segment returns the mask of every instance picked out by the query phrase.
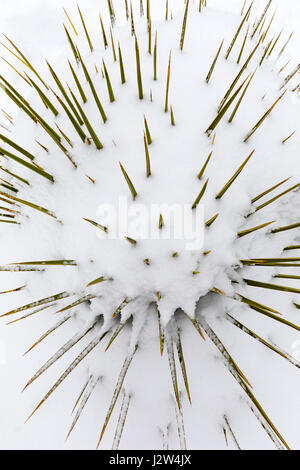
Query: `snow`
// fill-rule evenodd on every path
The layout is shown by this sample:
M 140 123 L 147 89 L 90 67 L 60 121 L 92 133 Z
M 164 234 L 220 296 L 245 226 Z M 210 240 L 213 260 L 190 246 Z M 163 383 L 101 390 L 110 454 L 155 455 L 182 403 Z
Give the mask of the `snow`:
M 227 62 L 224 53 L 240 20 L 241 2 L 227 1 L 225 12 L 220 9 L 221 2 L 213 0 L 200 16 L 191 2 L 183 53 L 178 49 L 182 20 L 181 1 L 169 2 L 175 18 L 164 23 L 164 2 L 153 4 L 152 31 L 158 30 L 158 81 L 153 81 L 153 57 L 147 53 L 148 36 L 145 21 L 138 22 L 138 2 L 134 3 L 145 99 L 139 101 L 137 91 L 134 41 L 121 4 L 122 19 L 113 30 L 115 45 L 120 40 L 127 84 L 120 84 L 119 63 L 113 61 L 111 47 L 104 50 L 92 2 L 84 2 L 82 9 L 95 49 L 91 55 L 72 1 L 63 2 L 80 30 L 79 47 L 108 117 L 104 125 L 87 84 L 84 89 L 88 99 L 84 109 L 104 146 L 102 151 L 82 143 L 62 111 L 56 122 L 72 140 L 71 156 L 78 166 L 76 170 L 43 129 L 24 116 L 17 116 L 10 137 L 35 154 L 37 163 L 56 178 L 54 184 L 10 161 L 9 169 L 30 180 L 31 187 L 16 185 L 20 190 L 17 196 L 54 211 L 58 221 L 25 206 L 21 226 L 2 229 L 1 264 L 48 259 L 75 259 L 77 266 L 48 267 L 40 273 L 1 273 L 2 291 L 26 283 L 26 289 L 0 297 L 3 312 L 65 290 L 72 294 L 58 308 L 66 306 L 87 293 L 95 295 L 88 305 L 82 303 L 69 320 L 23 360 L 18 356 L 38 337 L 60 319 L 52 314 L 59 308 L 46 310 L 30 319 L 3 328 L 1 334 L 7 347 L 7 364 L 2 366 L 6 388 L 1 392 L 3 405 L 11 396 L 8 406 L 1 409 L 1 447 L 6 448 L 94 448 L 123 362 L 129 348 L 139 347 L 126 376 L 126 390 L 132 395 L 121 443 L 122 448 L 162 447 L 160 430 L 170 426 L 170 447 L 179 447 L 166 350 L 162 361 L 159 357 L 157 314 L 149 304 L 157 301 L 157 292 L 162 293 L 158 305 L 163 326 L 174 327 L 174 311 L 180 308 L 193 318 L 197 301 L 201 298 L 198 310 L 215 330 L 255 387 L 258 398 L 268 406 L 268 413 L 292 447 L 298 448 L 297 425 L 297 370 L 231 326 L 224 318 L 224 308 L 267 340 L 269 335 L 282 347 L 290 350 L 297 333 L 238 304 L 206 293 L 215 286 L 232 297 L 236 288 L 229 280 L 240 279 L 241 273 L 233 269 L 241 259 L 281 256 L 282 247 L 296 243 L 296 230 L 272 235 L 267 227 L 237 241 L 236 232 L 273 220 L 276 227 L 298 222 L 299 196 L 295 192 L 246 219 L 251 198 L 285 178 L 292 177 L 276 194 L 299 182 L 300 169 L 296 166 L 299 148 L 299 132 L 283 145 L 282 140 L 295 130 L 299 121 L 299 101 L 290 90 L 246 145 L 244 137 L 278 97 L 283 79 L 293 68 L 293 63 L 280 77 L 278 71 L 297 43 L 296 33 L 290 51 L 276 63 L 267 59 L 257 71 L 233 122 L 222 121 L 217 128 L 215 142 L 203 133 L 216 115 L 218 104 L 240 68 L 235 62 L 243 37 L 238 40 Z M 224 448 L 222 417 L 226 411 L 243 448 L 268 448 L 273 446 L 241 398 L 241 391 L 227 372 L 212 345 L 202 340 L 189 322 L 179 317 L 193 403 L 192 411 L 184 397 L 184 421 L 188 448 Z M 100 203 L 117 206 L 120 196 L 131 199 L 129 189 L 119 167 L 121 161 L 139 193 L 135 204 L 179 203 L 192 205 L 207 176 L 210 180 L 203 201 L 205 220 L 220 212 L 217 221 L 206 231 L 203 251 L 212 250 L 208 255 L 183 249 L 182 244 L 174 241 L 140 240 L 135 247 L 125 240 L 113 240 L 84 221 L 83 217 L 98 221 Z M 65 58 L 73 59 L 61 27 L 61 20 L 67 21 L 60 9 L 60 3 L 33 1 L 25 5 L 15 1 L 5 11 L 5 31 L 22 48 L 51 84 L 55 86 L 41 57 L 47 56 L 57 75 L 76 89 Z M 101 317 L 97 336 L 114 324 L 110 317 L 125 298 L 130 302 L 120 311 L 122 323 L 133 316 L 106 354 L 96 348 L 81 368 L 77 370 L 24 427 L 21 423 L 71 362 L 95 336 L 94 331 L 64 355 L 59 367 L 57 362 L 20 397 L 19 391 L 33 374 L 66 341 Z M 293 295 L 239 286 L 238 292 L 281 311 L 291 321 L 297 323 L 297 313 L 292 306 Z M 92 371 L 95 377 L 101 377 L 68 443 L 63 442 L 70 423 L 68 414 L 76 395 Z M 28 86 L 3 64 L 3 74 L 10 80 L 14 80 L 34 108 L 49 122 L 53 122 L 50 111 L 45 112 L 37 94 L 28 92 Z M 145 114 L 154 141 L 149 147 L 152 175 L 146 179 L 143 134 Z M 168 60 L 172 48 L 169 104 L 173 106 L 176 125 L 171 127 L 170 114 L 163 111 Z M 243 277 L 271 283 L 274 269 L 249 267 L 242 272 Z M 294 16 L 278 4 L 278 17 L 283 19 L 286 30 L 280 45 L 296 24 L 297 11 L 293 1 Z M 254 154 L 238 178 L 219 201 L 215 196 L 253 150 Z M 110 104 L 105 81 L 94 67 L 95 62 L 100 71 L 102 56 L 108 69 L 116 101 Z M 115 411 L 100 446 L 110 448 L 119 413 Z M 208 86 L 204 79 L 223 37 L 224 47 Z M 263 50 L 261 45 L 243 78 L 256 69 Z M 196 177 L 211 150 L 213 154 L 201 182 Z M 24 23 L 34 31 L 34 39 L 21 33 Z M 257 1 L 252 20 L 263 11 L 264 3 Z M 86 284 L 103 275 L 105 281 L 87 289 Z M 246 44 L 242 63 L 257 43 Z M 106 32 L 108 23 L 107 7 L 103 5 Z M 35 138 L 49 149 L 47 153 L 31 138 Z M 279 30 L 275 20 L 269 38 Z M 86 83 L 81 69 L 77 69 L 81 83 Z M 50 90 L 46 95 L 59 108 Z M 289 82 L 289 89 L 297 85 L 297 78 Z M 150 267 L 142 261 L 146 258 L 150 259 Z M 5 109 L 12 109 L 5 98 Z M 296 285 L 285 280 L 279 284 Z M 85 175 L 95 179 L 94 185 Z

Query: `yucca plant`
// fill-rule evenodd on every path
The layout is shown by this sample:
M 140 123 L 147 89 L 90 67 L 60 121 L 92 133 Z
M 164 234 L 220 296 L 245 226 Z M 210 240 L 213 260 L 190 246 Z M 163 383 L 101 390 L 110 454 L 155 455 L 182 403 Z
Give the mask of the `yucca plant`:
M 48 76 L 31 63 L 23 48 L 7 35 L 4 44 L 14 63 L 17 80 L 25 81 L 32 92 L 26 100 L 16 84 L 1 76 L 1 88 L 20 111 L 14 121 L 6 111 L 9 129 L 1 133 L 1 224 L 6 242 L 1 271 L 18 278 L 4 293 L 11 298 L 12 308 L 0 316 L 9 323 L 24 322 L 24 335 L 29 335 L 30 321 L 48 324 L 26 353 L 57 336 L 56 349 L 29 379 L 24 390 L 47 374 L 51 384 L 39 400 L 27 418 L 31 421 L 57 394 L 71 375 L 74 395 L 67 398 L 74 415 L 67 434 L 80 433 L 80 422 L 85 414 L 100 428 L 90 447 L 170 448 L 209 447 L 249 448 L 258 444 L 250 431 L 253 414 L 278 450 L 290 448 L 270 410 L 280 406 L 280 397 L 272 390 L 276 406 L 270 407 L 267 397 L 260 398 L 270 372 L 283 362 L 299 369 L 300 363 L 277 343 L 290 328 L 297 340 L 300 328 L 297 316 L 299 287 L 299 137 L 295 131 L 300 113 L 294 102 L 299 92 L 299 67 L 274 73 L 277 60 L 283 60 L 288 38 L 272 30 L 272 1 L 254 22 L 251 2 L 244 2 L 241 18 L 233 17 L 231 33 L 222 14 L 210 9 L 207 1 L 183 2 L 182 11 L 173 15 L 167 0 L 164 18 L 157 23 L 152 19 L 150 0 L 139 2 L 139 14 L 127 0 L 122 5 L 126 26 L 120 26 L 112 0 L 107 0 L 110 25 L 95 8 L 95 25 L 85 20 L 84 8 L 66 12 L 66 58 L 47 64 Z M 204 207 L 204 247 L 200 250 L 188 251 L 176 240 L 144 240 L 126 232 L 116 241 L 109 238 L 111 228 L 96 211 L 100 203 L 117 207 L 119 196 L 125 196 L 138 211 L 139 203 L 148 208 L 154 203 L 189 204 L 192 212 Z M 162 235 L 170 222 L 162 211 L 155 222 L 154 232 Z M 53 380 L 49 374 L 62 361 L 68 361 Z M 96 397 L 97 414 L 87 407 L 91 396 Z

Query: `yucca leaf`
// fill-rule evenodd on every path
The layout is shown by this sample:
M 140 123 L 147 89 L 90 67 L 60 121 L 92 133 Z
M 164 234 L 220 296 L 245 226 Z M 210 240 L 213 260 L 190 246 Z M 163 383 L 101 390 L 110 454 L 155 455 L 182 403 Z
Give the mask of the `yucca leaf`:
M 88 119 L 77 99 L 71 89 L 69 87 L 69 90 L 74 101 L 76 105 L 89 132 L 92 138 L 97 149 L 100 150 L 103 148 L 103 145 L 99 139 Z
M 113 441 L 112 450 L 118 450 L 123 431 L 127 415 L 130 402 L 131 396 L 124 391 L 123 399 L 117 424 L 117 425 Z M 141 1 L 141 6 L 142 4 L 142 0 Z
M 33 349 L 39 344 L 53 332 L 68 321 L 71 317 L 71 314 L 68 314 L 62 319 L 54 325 L 47 330 L 40 338 L 33 343 L 33 345 L 28 348 L 23 355 L 25 355 Z
M 85 33 L 90 49 L 91 52 L 93 52 L 93 46 L 91 42 L 90 37 L 88 33 L 88 31 L 86 27 L 85 20 L 84 22 L 83 16 L 79 7 L 78 5 L 78 10 L 81 20 Z
M 207 158 L 203 166 L 198 175 L 198 179 L 201 179 L 204 173 L 209 162 L 213 152 L 210 152 L 210 153 Z
M 24 387 L 22 391 L 23 391 L 37 379 L 41 375 L 67 352 L 83 338 L 91 331 L 92 331 L 95 326 L 97 322 L 95 322 L 87 328 L 82 332 L 75 335 L 68 341 L 53 355 L 50 358 L 29 380 Z M 48 308 L 47 306 L 43 308 Z
M 117 400 L 124 382 L 126 374 L 133 358 L 135 353 L 136 353 L 138 346 L 136 345 L 132 352 L 128 353 L 128 354 L 124 362 L 122 367 L 115 387 L 110 405 L 103 425 L 97 445 L 97 449 L 98 449 L 109 421 Z
M 170 75 L 171 57 L 171 52 L 170 50 L 168 66 L 167 77 L 166 89 L 165 98 L 165 106 L 164 111 L 167 112 L 168 112 L 168 105 L 169 93 Z
M 0 317 L 4 317 L 13 314 L 18 313 L 25 310 L 49 303 L 53 303 L 57 301 L 70 296 L 66 291 L 59 293 L 30 303 L 17 308 L 10 311 L 4 314 L 0 315 Z
M 143 90 L 142 79 L 140 61 L 139 47 L 138 44 L 137 38 L 135 35 L 135 45 L 136 59 L 137 77 L 138 91 L 139 95 L 139 99 L 143 99 Z
M 100 342 L 107 332 L 105 332 L 102 336 L 98 337 L 91 341 L 88 345 L 75 359 L 59 378 L 53 386 L 47 393 L 31 413 L 28 417 L 25 422 L 27 422 L 33 415 L 42 405 L 52 394 L 65 379 L 77 366 Z
M 215 57 L 213 61 L 209 71 L 206 77 L 206 83 L 208 84 L 213 72 L 217 61 L 223 45 L 224 40 L 223 39 L 219 47 Z
M 241 22 L 236 32 L 228 49 L 226 53 L 225 58 L 227 60 L 236 41 L 239 35 L 243 25 L 245 22 L 251 10 L 253 3 L 254 0 L 253 0 L 250 5 Z
M 119 59 L 120 69 L 121 82 L 123 85 L 126 81 L 124 68 L 122 56 L 120 45 L 118 42 Z
M 107 86 L 110 102 L 114 102 L 115 100 L 115 98 L 112 87 L 108 72 L 105 63 L 103 59 L 102 59 L 104 71 Z
M 273 104 L 268 110 L 262 117 L 253 127 L 249 133 L 247 135 L 244 140 L 244 142 L 247 142 L 248 140 L 257 130 L 267 117 L 272 111 L 276 105 L 283 97 L 285 93 L 284 91 L 280 96 Z
M 135 200 L 137 196 L 138 193 L 137 193 L 133 184 L 126 171 L 120 161 L 119 163 L 120 167 L 124 177 L 126 181 L 132 195 L 133 200 Z
M 189 0 L 186 0 L 186 4 L 184 14 L 182 27 L 180 41 L 180 50 L 183 50 L 184 41 L 185 37 L 187 21 L 188 12 L 189 4 Z
M 216 196 L 216 199 L 220 199 L 230 187 L 242 171 L 253 154 L 255 150 L 253 150 L 250 154 L 238 169 L 230 179 L 220 191 Z

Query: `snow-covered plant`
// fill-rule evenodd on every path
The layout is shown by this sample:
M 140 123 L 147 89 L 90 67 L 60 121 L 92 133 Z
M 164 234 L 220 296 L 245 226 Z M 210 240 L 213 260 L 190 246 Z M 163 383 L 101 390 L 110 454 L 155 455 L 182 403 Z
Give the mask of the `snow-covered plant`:
M 60 44 L 57 63 L 47 63 L 48 76 L 32 63 L 20 46 L 7 36 L 5 44 L 15 61 L 13 68 L 32 90 L 27 100 L 15 84 L 1 76 L 1 88 L 20 110 L 9 128 L 1 133 L 1 225 L 6 228 L 1 270 L 23 277 L 19 285 L 8 289 L 15 305 L 1 317 L 11 323 L 40 320 L 47 328 L 27 351 L 57 335 L 56 350 L 26 383 L 25 389 L 65 358 L 69 361 L 54 380 L 29 417 L 51 400 L 71 373 L 79 394 L 73 410 L 75 414 L 68 435 L 72 432 L 91 396 L 97 396 L 96 425 L 100 426 L 97 445 L 118 447 L 123 434 L 127 447 L 221 447 L 226 444 L 237 448 L 256 445 L 247 427 L 252 425 L 250 409 L 277 448 L 289 448 L 268 410 L 268 399 L 259 400 L 254 389 L 260 378 L 260 397 L 270 375 L 275 375 L 281 361 L 300 368 L 299 362 L 281 347 L 287 330 L 299 331 L 297 294 L 299 235 L 299 137 L 294 130 L 300 116 L 297 104 L 299 65 L 289 73 L 283 61 L 289 36 L 272 32 L 272 0 L 255 20 L 250 2 L 245 1 L 239 18 L 210 9 L 205 0 L 183 2 L 182 10 L 173 15 L 166 0 L 165 18 L 152 22 L 150 0 L 140 2 L 140 15 L 127 0 L 121 2 L 126 25 L 119 25 L 112 0 L 107 1 L 111 24 L 97 16 L 94 27 L 84 19 L 83 11 L 66 12 L 66 52 Z M 130 205 L 131 214 L 158 204 L 166 205 L 149 224 L 153 237 L 139 237 L 128 231 L 117 237 L 110 236 L 115 227 L 104 220 L 103 206 L 115 209 L 120 219 L 120 197 Z M 184 241 L 165 236 L 172 222 L 168 209 L 172 204 L 187 205 L 191 214 L 204 214 L 204 242 L 201 248 L 187 250 Z M 272 390 L 275 407 L 280 408 L 276 390 Z

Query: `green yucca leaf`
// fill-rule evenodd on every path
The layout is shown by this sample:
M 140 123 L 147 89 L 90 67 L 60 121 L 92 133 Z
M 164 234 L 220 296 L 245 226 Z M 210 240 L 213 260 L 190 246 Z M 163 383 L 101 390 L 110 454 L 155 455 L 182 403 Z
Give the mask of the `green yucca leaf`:
M 198 175 L 198 179 L 201 179 L 204 173 L 209 162 L 213 152 L 210 152 L 210 153 L 207 158 L 203 166 Z
M 145 151 L 146 165 L 146 175 L 148 178 L 151 174 L 151 169 L 149 153 L 147 138 L 145 132 L 144 135 L 144 147 Z
M 227 100 L 244 71 L 248 65 L 255 53 L 260 44 L 261 40 L 260 38 L 260 40 L 251 52 L 245 62 L 236 76 L 225 94 L 218 108 L 218 112 L 220 113 L 220 112 L 224 106 Z
M 98 284 L 107 280 L 109 280 L 104 277 L 105 276 L 101 276 L 92 281 L 87 284 L 87 287 L 92 286 L 96 284 Z
M 287 178 L 275 185 L 265 191 L 261 193 L 257 196 L 251 200 L 252 205 L 254 203 L 261 198 L 274 190 L 281 185 L 288 181 L 291 178 Z
M 262 22 L 263 21 L 270 6 L 272 2 L 272 0 L 269 0 L 267 5 L 264 10 L 261 16 L 256 24 L 254 29 L 251 35 L 251 39 L 253 39 L 253 38 Z
M 242 88 L 246 80 L 245 80 L 235 92 L 232 96 L 220 110 L 215 118 L 208 127 L 205 132 L 206 134 L 210 135 L 211 133 L 217 126 L 218 125 L 228 109 Z
M 161 318 L 159 310 L 157 308 L 158 322 L 159 334 L 160 348 L 160 352 L 161 356 L 163 355 L 165 339 L 165 332 L 164 328 L 161 323 Z
M 51 74 L 55 82 L 72 112 L 76 118 L 79 124 L 82 126 L 83 122 L 70 99 L 68 96 L 66 91 L 58 77 L 51 66 L 47 60 L 46 62 L 47 64 Z
M 86 142 L 87 137 L 86 135 L 78 123 L 78 122 L 68 108 L 65 103 L 61 100 L 59 96 L 55 94 L 55 92 L 51 89 L 53 93 L 56 97 L 58 101 L 63 108 L 68 117 L 79 136 L 83 142 Z
M 171 338 L 167 338 L 166 344 L 168 357 L 170 372 L 176 401 L 179 411 L 181 408 L 181 406 L 179 394 L 177 376 L 176 367 L 174 353 L 173 343 L 173 339 Z
M 117 60 L 115 49 L 113 34 L 111 27 L 110 29 L 110 33 L 111 41 L 113 56 L 114 62 L 118 61 Z
M 14 178 L 15 178 L 23 183 L 28 184 L 26 185 L 30 185 L 30 183 L 28 181 L 12 172 L 11 172 L 5 168 L 4 169 L 1 165 L 0 168 L 0 169 Z
M 95 322 L 81 333 L 74 336 L 57 351 L 31 378 L 24 387 L 22 391 L 23 391 L 30 385 L 52 365 L 58 360 L 75 345 L 89 333 L 96 326 L 96 322 Z M 42 308 L 48 308 L 47 306 Z
M 189 4 L 189 0 L 186 0 L 186 4 L 185 8 L 183 21 L 181 33 L 180 42 L 180 50 L 183 50 L 184 41 L 185 37 L 187 21 L 188 12 Z
M 126 0 L 124 0 L 125 4 L 126 19 L 128 20 L 129 18 L 129 14 L 128 1 Z
M 225 360 L 225 364 L 229 371 L 233 376 L 247 395 L 251 402 L 250 409 L 253 405 L 256 411 L 254 413 L 261 423 L 263 427 L 269 430 L 268 434 L 274 442 L 282 449 L 282 444 L 287 450 L 289 447 L 274 425 L 269 418 L 253 394 L 245 380 L 245 376 L 241 375 L 241 371 L 231 357 L 222 343 L 214 332 L 205 320 L 201 317 L 201 324 L 208 336 L 215 345 L 219 350 L 223 356 Z
M 112 26 L 114 26 L 115 20 L 115 14 L 112 2 L 112 0 L 107 0 L 107 1 L 109 12 L 110 17 Z
M 17 47 L 6 35 L 4 35 L 5 37 L 17 52 L 23 60 L 27 66 L 39 79 L 46 89 L 48 88 L 47 86 L 41 77 L 36 70 L 28 60 Z
M 267 226 L 275 222 L 276 221 L 269 221 L 271 222 L 264 223 L 254 227 L 247 229 L 241 231 L 237 233 L 238 238 L 239 237 L 243 237 L 256 231 L 266 227 Z
M 0 148 L 0 152 L 7 156 L 8 158 L 13 160 L 31 170 L 42 176 L 52 182 L 54 182 L 54 177 L 39 167 L 32 164 L 26 161 L 6 150 L 7 149 Z
M 213 61 L 209 71 L 206 77 L 206 83 L 208 84 L 213 72 L 217 61 L 223 45 L 224 40 L 223 39 L 219 47 L 215 57 Z
M 87 99 L 82 87 L 78 78 L 78 77 L 73 68 L 72 65 L 68 59 L 69 66 L 71 70 L 73 77 L 79 92 L 83 101 L 83 103 L 86 103 L 87 101 Z
M 230 179 L 220 191 L 216 196 L 216 199 L 220 199 L 230 187 L 242 171 L 245 166 L 252 156 L 255 150 L 253 150 L 234 174 Z
M 75 416 L 66 437 L 66 442 L 69 437 L 76 424 L 80 417 L 82 412 L 84 409 L 93 391 L 98 383 L 100 379 L 100 377 L 94 378 L 92 374 L 90 383 L 88 383 L 88 387 L 86 391 L 85 390 L 85 394 L 83 390 L 83 395 L 77 411 L 76 410 Z
M 135 34 L 134 15 L 133 17 L 132 1 L 131 3 L 130 1 L 130 12 L 131 28 L 131 35 L 134 36 Z M 149 19 L 148 20 L 149 22 Z
M 227 416 L 225 414 L 224 416 L 224 420 L 228 428 L 230 434 L 238 450 L 242 450 L 239 444 L 230 424 Z M 225 440 L 228 447 L 227 435 L 226 437 L 226 431 L 224 427 L 223 429 L 225 437 Z M 246 3 L 245 1 L 244 5 Z
M 29 77 L 28 78 L 28 79 L 33 86 L 37 91 L 40 96 L 46 107 L 47 108 L 49 108 L 56 118 L 57 114 L 58 116 L 58 111 L 51 102 L 48 98 L 33 80 Z
M 85 20 L 84 22 L 83 16 L 79 7 L 78 5 L 78 10 L 81 20 L 85 33 L 90 49 L 91 52 L 93 52 L 93 46 L 91 42 L 90 37 L 88 33 L 88 31 L 86 27 Z
M 154 80 L 157 80 L 157 32 L 156 30 L 155 35 L 154 50 L 153 54 L 153 58 L 154 76 Z
M 277 354 L 284 358 L 284 359 L 289 360 L 287 356 L 277 348 L 275 347 L 271 344 L 266 341 L 254 332 L 248 328 L 243 324 L 227 313 L 226 314 L 226 319 L 228 320 L 234 325 L 239 328 L 239 329 L 258 341 Z
M 236 41 L 239 35 L 243 25 L 245 22 L 251 10 L 253 3 L 254 0 L 253 0 L 243 18 L 236 32 L 228 49 L 226 53 L 225 58 L 227 60 Z
M 178 355 L 179 360 L 182 372 L 183 379 L 184 381 L 187 394 L 190 403 L 191 405 L 191 399 L 188 381 L 186 367 L 183 352 L 181 339 L 179 327 L 177 333 L 177 338 L 176 343 Z
M 99 14 L 101 28 L 103 40 L 105 49 L 108 47 L 108 43 L 106 35 L 105 30 L 102 19 L 101 15 Z
M 62 136 L 67 142 L 72 149 L 73 147 L 73 145 L 71 141 L 68 137 L 57 124 L 56 122 L 55 124 L 56 126 Z
M 158 228 L 161 229 L 163 228 L 164 224 L 164 222 L 162 214 L 160 214 L 159 219 Z
M 79 57 L 77 53 L 75 45 L 65 25 L 63 25 L 64 27 L 65 32 L 69 43 L 71 48 L 76 62 L 80 61 L 79 60 Z
M 259 63 L 259 66 L 261 66 L 271 46 L 273 39 L 272 40 L 271 39 L 265 48 L 264 52 L 261 59 Z
M 285 231 L 294 229 L 300 227 L 300 222 L 294 224 L 281 227 L 271 230 L 271 233 L 277 233 Z
M 243 279 L 246 284 L 250 286 L 264 288 L 268 289 L 294 293 L 300 294 L 300 289 L 293 288 L 288 286 L 284 286 L 268 283 L 266 283 L 254 280 L 248 279 Z
M 175 120 L 174 115 L 173 108 L 174 107 L 170 106 L 170 113 L 171 125 L 174 126 L 175 126 Z
M 118 42 L 119 59 L 120 69 L 121 82 L 123 85 L 126 81 L 124 68 L 122 56 L 120 45 Z
M 170 79 L 170 75 L 171 57 L 171 51 L 170 51 L 168 64 L 167 79 L 166 85 L 165 102 L 165 106 L 164 111 L 167 112 L 168 112 L 168 107 L 169 91 Z
M 282 31 L 280 31 L 280 32 L 276 38 L 268 54 L 268 57 L 270 57 L 280 38 L 282 33 Z
M 285 90 L 280 96 L 273 104 L 268 110 L 262 117 L 255 125 L 247 135 L 244 140 L 244 142 L 247 142 L 250 137 L 254 134 L 263 122 L 271 112 L 279 101 L 281 100 L 285 93 Z
M 239 64 L 245 47 L 246 42 L 248 37 L 249 31 L 249 25 L 246 32 L 246 33 L 244 37 L 243 41 L 239 54 L 237 61 L 237 64 Z
M 296 130 L 289 135 L 289 136 L 282 140 L 282 144 L 283 144 L 287 141 L 295 134 Z
M 128 354 L 124 362 L 122 367 L 114 390 L 112 399 L 103 425 L 97 445 L 97 449 L 98 449 L 111 416 L 119 395 L 125 379 L 128 369 L 137 350 L 138 346 L 136 345 L 132 352 Z
M 104 123 L 107 121 L 107 117 L 105 112 L 103 108 L 98 95 L 86 67 L 78 50 L 79 49 L 77 49 L 82 67 L 87 81 L 88 81 L 89 85 L 93 95 L 94 99 L 99 111 Z
M 92 373 L 88 378 L 80 392 L 76 400 L 71 413 L 72 415 L 77 406 L 87 387 L 91 381 L 91 380 L 93 377 Z
M 13 200 L 13 201 L 18 202 L 21 204 L 23 204 L 41 212 L 54 218 L 57 219 L 57 218 L 54 213 L 43 207 L 22 199 L 20 199 L 14 196 L 10 195 L 6 193 L 0 192 L 0 195 L 2 195 Z
M 84 296 L 80 298 L 68 305 L 62 308 L 55 313 L 60 313 L 73 308 L 85 302 L 92 300 L 92 299 L 96 297 L 88 293 L 88 295 L 84 295 Z
M 148 24 L 148 52 L 151 56 L 152 50 L 152 24 L 151 19 L 150 17 Z
M 60 326 L 64 325 L 71 317 L 71 315 L 69 314 L 62 319 L 53 326 L 51 327 L 37 340 L 24 352 L 23 356 L 24 356 L 38 345 L 45 339 L 53 332 L 57 330 Z
M 292 246 L 288 246 L 284 248 L 284 251 L 289 250 L 291 250 L 300 249 L 300 245 L 290 245 Z
M 147 144 L 150 145 L 151 145 L 152 141 L 152 139 L 149 128 L 148 123 L 146 119 L 145 114 L 144 117 L 145 132 L 147 139 Z
M 77 30 L 76 29 L 72 21 L 65 8 L 63 8 L 65 14 L 70 23 L 73 30 L 76 36 L 78 36 Z
M 300 183 L 299 183 L 295 185 L 294 185 L 288 189 L 281 193 L 269 200 L 255 208 L 255 212 L 259 211 L 260 210 L 268 205 L 272 203 L 281 197 L 289 193 L 294 190 L 298 189 L 300 187 Z
M 97 149 L 99 150 L 103 148 L 103 146 L 97 135 L 94 130 L 82 108 L 78 101 L 73 93 L 69 87 L 69 90 L 74 101 L 78 109 L 85 124 L 85 125 L 89 132 L 92 138 Z
M 219 213 L 216 214 L 205 223 L 206 226 L 209 227 L 211 226 L 218 217 L 219 215 Z
M 3 60 L 18 74 L 28 85 L 32 86 L 30 82 L 24 77 L 25 76 L 21 74 L 10 62 L 3 57 L 2 56 L 2 60 Z M 26 72 L 25 75 L 27 76 Z
M 127 324 L 131 317 L 129 317 L 125 322 L 121 323 L 119 323 L 112 334 L 112 335 L 105 349 L 105 353 L 107 351 L 113 342 L 114 341 L 125 326 Z
M 138 242 L 134 239 L 127 236 L 123 237 L 132 245 L 136 245 L 137 243 Z
M 19 286 L 19 287 L 4 291 L 0 292 L 0 294 L 5 294 L 13 292 L 17 292 L 24 289 L 26 287 L 26 283 L 25 285 Z
M 10 263 L 10 265 L 16 265 L 20 266 L 25 265 L 36 265 L 55 266 L 77 266 L 77 263 L 73 260 L 43 260 L 41 261 L 30 261 L 14 263 Z
M 25 422 L 27 422 L 32 416 L 41 406 L 57 388 L 64 380 L 75 368 L 100 342 L 107 333 L 106 331 L 102 336 L 96 338 L 88 344 L 85 349 L 81 352 L 64 372 L 53 386 L 47 393 L 31 413 L 28 417 Z
M 60 293 L 59 293 L 27 304 L 12 310 L 4 314 L 0 315 L 0 317 L 3 317 L 17 313 L 36 307 L 49 303 L 53 303 L 57 301 L 70 296 L 70 294 L 65 291 Z
M 208 183 L 209 179 L 207 179 L 204 184 L 200 192 L 194 202 L 192 206 L 192 209 L 196 209 L 204 194 L 206 190 Z
M 137 193 L 133 184 L 127 173 L 124 168 L 120 161 L 119 163 L 121 170 L 131 192 L 133 200 L 135 200 L 138 193 Z
M 84 218 L 82 219 L 88 222 L 96 227 L 100 229 L 106 233 L 108 232 L 108 228 L 90 219 Z
M 143 90 L 142 79 L 140 61 L 139 47 L 138 44 L 137 38 L 135 35 L 135 46 L 136 58 L 137 76 L 138 91 L 139 95 L 139 99 L 143 99 Z
M 228 120 L 229 123 L 231 123 L 238 109 L 245 94 L 256 72 L 256 69 L 250 77 L 247 84 L 242 92 L 240 97 L 231 115 Z
M 112 450 L 118 450 L 119 446 L 126 420 L 130 403 L 131 397 L 130 393 L 129 395 L 124 391 L 122 404 L 121 407 L 118 420 L 116 429 L 113 441 Z M 141 0 L 141 6 L 143 5 Z
M 273 276 L 275 277 L 274 278 L 290 279 L 295 279 L 300 280 L 300 276 L 292 275 L 281 274 L 277 274 Z
M 104 71 L 107 86 L 110 102 L 114 102 L 115 100 L 115 98 L 112 87 L 108 72 L 105 63 L 103 59 L 102 59 Z
M 12 101 L 30 117 L 34 122 L 35 123 L 37 123 L 37 119 L 36 118 L 33 114 L 18 98 L 5 87 L 0 83 L 0 86 L 9 97 Z

